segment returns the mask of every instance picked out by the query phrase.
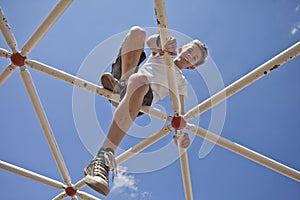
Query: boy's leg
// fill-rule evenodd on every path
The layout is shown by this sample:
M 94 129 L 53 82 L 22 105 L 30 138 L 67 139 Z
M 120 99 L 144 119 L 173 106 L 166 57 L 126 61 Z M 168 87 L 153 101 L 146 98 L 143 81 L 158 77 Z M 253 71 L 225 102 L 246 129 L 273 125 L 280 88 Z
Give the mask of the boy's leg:
M 117 108 L 115 112 L 111 126 L 106 139 L 103 144 L 103 145 L 94 159 L 85 169 L 84 172 L 86 176 L 85 181 L 88 185 L 97 191 L 105 195 L 109 194 L 108 175 L 112 163 L 114 167 L 115 161 L 113 157 L 113 153 L 123 138 L 125 134 L 130 127 L 137 116 L 142 105 L 144 100 L 144 96 L 146 95 L 149 90 L 149 86 L 147 77 L 139 74 L 135 74 L 130 77 L 128 82 L 127 91 L 123 99 Z
M 113 154 L 116 148 L 119 144 L 127 131 L 138 114 L 143 102 L 144 97 L 149 89 L 149 85 L 147 83 L 147 77 L 135 75 L 128 81 L 127 93 L 116 110 L 114 116 L 108 135 L 101 148 L 91 163 L 84 169 L 85 181 L 88 185 L 97 191 L 105 195 L 109 193 L 108 175 L 109 171 L 114 169 L 115 162 Z M 119 64 L 117 71 L 121 71 L 116 78 L 120 80 L 128 80 L 129 78 L 135 71 L 140 62 L 144 47 L 145 39 L 146 35 L 144 30 L 138 27 L 132 27 L 126 36 L 120 51 L 121 55 L 119 59 L 121 66 Z M 101 79 L 102 83 L 105 87 L 104 81 L 108 84 L 108 88 L 114 88 L 116 84 L 115 77 L 110 74 L 105 74 Z
M 146 35 L 145 31 L 141 28 L 137 26 L 133 26 L 127 34 L 125 38 L 124 42 L 121 48 L 121 58 L 122 62 L 121 66 L 122 68 L 122 72 L 120 80 L 128 80 L 128 79 L 135 71 L 135 70 L 139 63 L 141 54 L 144 50 L 144 46 L 146 37 Z
M 112 91 L 115 89 L 115 92 L 118 93 L 120 92 L 120 88 L 114 88 L 117 84 L 118 81 L 123 81 L 127 80 L 132 74 L 136 72 L 138 66 L 143 59 L 145 59 L 144 51 L 144 47 L 146 36 L 145 31 L 141 28 L 137 26 L 133 26 L 129 31 L 126 36 L 120 49 L 118 57 L 112 67 L 112 74 L 106 72 L 101 78 L 102 85 L 107 89 Z
M 139 74 L 135 74 L 130 77 L 127 88 L 127 91 L 124 97 L 115 111 L 112 123 L 106 139 L 103 145 L 103 148 L 109 148 L 115 150 L 118 146 L 126 133 L 136 118 L 143 104 L 144 98 L 149 90 L 149 86 L 147 77 Z

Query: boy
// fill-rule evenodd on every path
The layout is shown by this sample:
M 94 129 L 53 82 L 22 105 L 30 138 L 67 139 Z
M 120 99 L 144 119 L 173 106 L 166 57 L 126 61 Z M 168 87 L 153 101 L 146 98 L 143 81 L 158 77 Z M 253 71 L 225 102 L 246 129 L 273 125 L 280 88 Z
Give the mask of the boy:
M 101 148 L 93 160 L 84 170 L 86 184 L 102 194 L 106 196 L 109 192 L 108 177 L 109 171 L 115 170 L 116 166 L 114 156 L 114 152 L 137 116 L 142 115 L 139 111 L 143 105 L 150 106 L 169 94 L 167 78 L 163 54 L 168 53 L 176 56 L 174 59 L 176 81 L 180 98 L 181 107 L 183 109 L 184 99 L 187 95 L 187 82 L 181 71 L 183 69 L 194 69 L 205 61 L 207 54 L 207 48 L 200 41 L 195 40 L 185 45 L 176 52 L 177 44 L 175 38 L 171 38 L 162 48 L 160 44 L 160 40 L 159 35 L 153 35 L 148 38 L 147 43 L 152 52 L 146 63 L 139 70 L 138 67 L 146 57 L 144 51 L 144 46 L 146 38 L 146 34 L 144 30 L 137 26 L 133 26 L 126 36 L 119 53 L 118 57 L 112 66 L 112 73 L 105 73 L 101 78 L 103 87 L 116 93 L 119 93 L 122 100 L 115 111 L 111 126 L 106 138 Z M 184 134 L 183 139 L 179 145 L 184 148 L 187 148 L 190 142 L 187 134 Z M 174 140 L 177 145 L 177 136 L 175 136 Z M 181 114 L 185 111 L 182 109 Z

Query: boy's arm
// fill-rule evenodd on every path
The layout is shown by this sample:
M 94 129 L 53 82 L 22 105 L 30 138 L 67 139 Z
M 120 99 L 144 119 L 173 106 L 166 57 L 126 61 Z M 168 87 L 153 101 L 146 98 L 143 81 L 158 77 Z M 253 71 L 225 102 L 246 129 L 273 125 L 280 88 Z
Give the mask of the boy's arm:
M 162 50 L 161 43 L 161 42 L 159 34 L 156 34 L 149 36 L 146 42 L 148 46 L 151 50 L 153 55 L 157 54 L 158 52 L 161 56 L 165 53 L 163 52 L 166 52 L 172 55 L 176 55 L 177 54 L 176 50 L 177 46 L 177 42 L 175 38 L 173 37 L 171 37 L 171 39 L 167 41 L 163 49 Z

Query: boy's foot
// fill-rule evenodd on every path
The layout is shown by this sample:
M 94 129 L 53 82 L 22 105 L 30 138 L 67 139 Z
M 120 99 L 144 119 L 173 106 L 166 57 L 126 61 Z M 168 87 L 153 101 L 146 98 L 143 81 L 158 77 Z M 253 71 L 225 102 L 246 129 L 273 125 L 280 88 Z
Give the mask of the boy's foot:
M 109 150 L 101 149 L 98 153 L 96 157 L 91 162 L 84 170 L 85 179 L 84 177 L 84 179 L 85 183 L 93 189 L 102 194 L 106 196 L 109 192 L 109 178 L 108 178 L 110 169 L 112 172 L 116 167 L 116 163 L 114 157 L 113 152 Z
M 101 82 L 104 88 L 111 91 L 116 94 L 120 94 L 121 93 L 123 89 L 127 87 L 127 80 L 120 80 L 120 81 L 115 78 L 114 77 L 111 73 L 104 73 L 101 77 Z
M 114 91 L 116 86 L 117 86 L 118 82 L 118 80 L 114 78 L 112 74 L 110 73 L 104 73 L 101 77 L 101 82 L 104 88 L 111 91 Z

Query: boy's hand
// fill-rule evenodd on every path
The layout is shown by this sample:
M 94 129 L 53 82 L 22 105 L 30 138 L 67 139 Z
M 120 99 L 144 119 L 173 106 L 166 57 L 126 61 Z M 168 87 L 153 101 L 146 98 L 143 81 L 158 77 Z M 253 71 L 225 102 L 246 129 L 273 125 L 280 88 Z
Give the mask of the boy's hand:
M 177 55 L 176 48 L 177 50 L 177 42 L 175 38 L 171 36 L 171 37 L 165 44 L 163 48 L 161 46 L 161 40 L 159 34 L 153 34 L 155 35 L 151 35 L 147 40 L 147 44 L 154 54 L 158 53 L 162 56 L 166 52 L 171 55 Z
M 185 133 L 181 135 L 175 134 L 173 137 L 174 142 L 178 147 L 178 142 L 181 148 L 186 148 L 190 145 L 190 141 L 189 137 L 187 133 Z
M 177 50 L 177 43 L 176 38 L 172 37 L 171 38 L 171 39 L 166 42 L 163 49 L 163 52 L 166 52 L 173 56 L 173 55 L 177 55 L 176 48 Z

